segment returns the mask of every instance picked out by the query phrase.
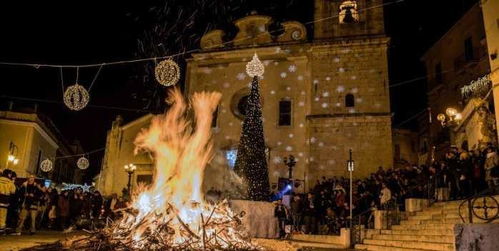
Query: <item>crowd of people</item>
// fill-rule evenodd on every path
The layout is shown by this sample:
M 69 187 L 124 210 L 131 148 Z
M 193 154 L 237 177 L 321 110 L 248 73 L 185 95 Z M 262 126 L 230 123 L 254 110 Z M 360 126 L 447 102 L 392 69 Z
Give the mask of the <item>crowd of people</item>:
M 8 169 L 4 169 L 0 178 L 0 234 L 5 234 L 20 235 L 26 229 L 28 234 L 33 234 L 39 229 L 48 229 L 64 231 L 70 231 L 76 228 L 87 228 L 98 227 L 103 224 L 106 217 L 113 218 L 120 208 L 126 207 L 126 201 L 121 199 L 114 193 L 107 201 L 97 190 L 85 191 L 80 187 L 69 190 L 59 190 L 52 187 L 46 187 L 42 184 L 37 183 L 35 177 L 31 176 L 25 181 L 18 185 L 16 173 Z
M 468 151 L 452 147 L 441 160 L 432 162 L 430 166 L 423 165 L 419 166 L 408 164 L 401 168 L 393 169 L 385 169 L 380 167 L 366 179 L 355 180 L 352 195 L 352 215 L 362 217 L 363 224 L 369 224 L 372 219 L 372 213 L 373 209 L 396 210 L 404 210 L 405 198 L 424 198 L 441 201 L 463 199 L 490 188 L 490 193 L 496 193 L 495 189 L 499 184 L 499 156 L 496 149 L 490 146 L 482 151 Z M 278 219 L 281 232 L 281 237 L 290 232 L 301 232 L 311 234 L 338 234 L 341 228 L 347 226 L 350 215 L 349 191 L 350 187 L 350 180 L 342 177 L 321 178 L 307 194 L 292 194 L 290 201 L 285 203 L 280 200 L 276 201 L 275 215 Z

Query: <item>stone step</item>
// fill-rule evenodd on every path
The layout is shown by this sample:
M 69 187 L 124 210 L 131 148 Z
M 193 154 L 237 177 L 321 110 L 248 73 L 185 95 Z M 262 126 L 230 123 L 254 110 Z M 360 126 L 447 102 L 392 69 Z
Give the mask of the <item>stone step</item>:
M 405 235 L 403 234 L 399 235 L 391 234 L 393 235 L 387 234 L 376 234 L 372 236 L 372 239 L 379 240 L 385 240 L 406 241 L 413 241 L 420 242 L 418 241 L 437 243 L 442 243 L 453 244 L 455 240 L 454 236 L 452 235 Z
M 404 220 L 400 221 L 400 225 L 419 225 L 430 224 L 449 223 L 462 223 L 462 222 L 461 218 L 445 218 L 441 219 L 437 219 L 419 220 Z
M 397 247 L 402 248 L 407 248 L 427 250 L 450 251 L 454 251 L 454 244 L 442 243 L 427 242 L 421 241 L 413 241 L 391 240 L 381 240 L 369 239 L 365 239 L 363 244 L 369 244 L 381 246 Z
M 380 230 L 380 234 L 404 235 L 426 235 L 447 236 L 454 236 L 454 230 L 455 229 L 452 228 L 448 229 L 432 229 L 412 230 Z
M 455 224 L 451 223 L 441 223 L 437 224 L 428 224 L 408 225 L 395 225 L 391 227 L 393 231 L 394 230 L 420 230 L 439 229 L 454 229 Z
M 408 248 L 390 247 L 386 246 L 370 245 L 362 244 L 358 244 L 356 245 L 355 246 L 355 250 L 360 250 L 379 251 L 426 251 L 428 250 L 416 249 Z

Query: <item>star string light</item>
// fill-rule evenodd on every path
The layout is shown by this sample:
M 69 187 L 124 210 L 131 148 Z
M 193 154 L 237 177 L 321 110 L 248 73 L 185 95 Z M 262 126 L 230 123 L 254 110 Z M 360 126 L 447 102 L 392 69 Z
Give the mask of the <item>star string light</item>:
M 170 59 L 167 59 L 162 61 L 156 66 L 155 71 L 155 76 L 157 81 L 162 85 L 166 86 L 170 86 L 174 85 L 179 81 L 180 77 L 180 68 L 177 63 Z
M 490 89 L 490 85 L 491 79 L 490 81 L 490 77 L 488 74 L 476 80 L 471 81 L 470 85 L 466 85 L 461 88 L 461 94 L 463 98 L 467 98 L 471 96 L 479 96 L 485 94 Z

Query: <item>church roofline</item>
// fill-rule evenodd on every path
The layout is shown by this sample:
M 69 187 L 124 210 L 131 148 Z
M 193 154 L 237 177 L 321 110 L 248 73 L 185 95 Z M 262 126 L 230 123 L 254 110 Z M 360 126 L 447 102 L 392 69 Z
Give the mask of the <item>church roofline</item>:
M 126 124 L 121 126 L 120 128 L 123 130 L 127 129 L 134 126 L 135 125 L 140 123 L 151 119 L 154 115 L 150 113 L 146 115 L 145 115 L 134 120 Z

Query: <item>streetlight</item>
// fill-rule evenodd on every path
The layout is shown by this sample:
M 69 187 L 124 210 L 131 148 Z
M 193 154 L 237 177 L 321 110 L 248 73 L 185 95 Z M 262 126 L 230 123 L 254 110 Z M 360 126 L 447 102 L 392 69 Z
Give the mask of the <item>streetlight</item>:
M 349 173 L 350 184 L 349 191 L 349 206 L 350 224 L 350 228 L 352 228 L 353 207 L 352 203 L 353 189 L 353 177 L 352 175 L 354 170 L 355 164 L 352 158 L 352 149 L 350 149 L 349 152 L 349 159 L 347 162 L 347 169 Z
M 133 164 L 129 164 L 124 166 L 125 171 L 128 173 L 128 182 L 127 187 L 129 197 L 131 194 L 131 178 L 136 169 L 136 166 Z
M 441 122 L 442 127 L 450 126 L 454 126 L 459 124 L 461 122 L 462 118 L 462 114 L 458 112 L 455 108 L 450 107 L 445 110 L 445 114 L 443 113 L 438 114 L 437 116 L 437 120 Z
M 8 168 L 9 163 L 11 162 L 14 164 L 12 165 L 17 165 L 19 161 L 18 157 L 17 159 L 18 147 L 11 141 L 9 145 L 9 152 L 6 165 L 6 168 Z
M 289 176 L 290 181 L 292 178 L 293 169 L 297 162 L 296 161 L 294 156 L 292 155 L 287 156 L 289 157 L 284 157 L 283 159 L 284 163 L 288 168 Z

